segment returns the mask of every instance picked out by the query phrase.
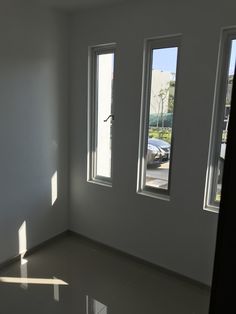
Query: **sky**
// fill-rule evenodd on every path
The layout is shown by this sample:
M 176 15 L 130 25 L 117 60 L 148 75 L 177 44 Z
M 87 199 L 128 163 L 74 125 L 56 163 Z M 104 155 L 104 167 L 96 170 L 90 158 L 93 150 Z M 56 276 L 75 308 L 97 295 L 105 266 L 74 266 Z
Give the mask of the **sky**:
M 177 52 L 177 47 L 170 48 L 154 49 L 153 52 L 153 69 L 158 69 L 163 71 L 172 72 L 176 72 Z
M 163 71 L 174 72 L 175 74 L 176 70 L 177 53 L 177 49 L 178 48 L 175 47 L 171 48 L 153 49 L 153 69 L 158 69 Z M 229 69 L 229 75 L 230 75 L 234 74 L 236 58 L 236 40 L 232 40 L 232 44 Z
M 232 42 L 231 55 L 230 60 L 229 71 L 229 75 L 235 74 L 234 73 L 235 69 L 236 53 L 236 40 L 233 40 Z

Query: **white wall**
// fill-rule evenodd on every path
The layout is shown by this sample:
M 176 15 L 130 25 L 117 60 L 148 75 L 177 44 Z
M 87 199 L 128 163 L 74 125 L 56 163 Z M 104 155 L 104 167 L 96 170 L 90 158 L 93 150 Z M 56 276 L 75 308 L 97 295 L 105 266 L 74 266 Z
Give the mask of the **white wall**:
M 71 81 L 72 87 L 70 116 L 71 120 L 70 131 L 71 140 L 70 155 L 70 203 L 71 207 L 70 228 L 75 231 L 94 239 L 204 283 L 210 284 L 212 273 L 217 222 L 217 214 L 203 210 L 203 200 L 210 127 L 220 29 L 221 27 L 236 24 L 234 0 L 228 0 L 219 4 L 209 1 L 164 1 L 157 1 L 124 5 L 106 9 L 86 11 L 74 14 L 71 24 Z M 139 118 L 140 110 L 143 46 L 144 38 L 179 33 L 183 33 L 180 60 L 179 79 L 175 123 L 175 140 L 173 152 L 173 170 L 171 180 L 171 202 L 156 199 L 136 194 L 136 181 L 138 150 Z M 87 84 L 88 45 L 117 42 L 117 67 L 115 87 L 115 107 L 114 156 L 114 179 L 112 188 L 105 187 L 86 182 L 87 156 Z
M 67 143 L 67 102 L 68 98 L 67 87 L 68 69 L 67 64 L 68 58 L 67 21 L 61 14 L 41 9 L 36 9 L 20 6 L 1 6 L 0 15 L 0 263 L 14 256 L 19 253 L 18 230 L 24 221 L 26 221 L 27 231 L 27 242 L 28 248 L 34 246 L 67 229 L 68 223 L 68 217 L 67 152 L 68 148 Z M 51 207 L 51 178 L 56 170 L 58 171 L 58 197 L 55 204 Z

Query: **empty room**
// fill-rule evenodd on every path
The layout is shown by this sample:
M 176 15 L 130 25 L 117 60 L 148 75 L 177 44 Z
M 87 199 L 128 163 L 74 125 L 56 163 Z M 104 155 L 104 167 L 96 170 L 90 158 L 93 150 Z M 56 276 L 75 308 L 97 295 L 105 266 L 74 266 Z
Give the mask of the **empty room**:
M 142 0 L 0 0 L 0 283 L 0 314 L 78 313 L 85 314 L 227 314 L 235 311 L 221 311 L 215 302 L 219 286 L 223 287 L 218 276 L 221 264 L 218 260 L 223 246 L 218 243 L 220 228 L 219 218 L 226 203 L 226 179 L 230 142 L 233 111 L 231 109 L 235 93 L 236 32 L 235 1 Z

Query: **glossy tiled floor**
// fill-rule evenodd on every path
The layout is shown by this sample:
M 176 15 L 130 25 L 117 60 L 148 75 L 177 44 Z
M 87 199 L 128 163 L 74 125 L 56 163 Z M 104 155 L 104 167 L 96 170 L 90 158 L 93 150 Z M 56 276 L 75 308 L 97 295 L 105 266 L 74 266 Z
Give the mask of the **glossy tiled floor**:
M 18 314 L 22 313 L 29 314 L 75 314 L 199 314 L 204 314 L 208 312 L 209 292 L 205 289 L 166 273 L 121 254 L 74 235 L 68 235 L 49 244 L 25 259 L 28 261 L 17 262 L 0 271 L 0 314 Z

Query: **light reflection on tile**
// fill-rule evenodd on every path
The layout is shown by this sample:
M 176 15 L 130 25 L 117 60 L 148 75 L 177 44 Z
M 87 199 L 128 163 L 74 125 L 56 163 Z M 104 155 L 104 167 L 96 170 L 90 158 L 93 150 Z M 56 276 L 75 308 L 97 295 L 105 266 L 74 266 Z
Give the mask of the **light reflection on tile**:
M 111 313 L 134 314 L 149 314 L 153 313 L 168 314 L 188 314 L 193 313 L 208 314 L 209 293 L 207 289 L 158 270 L 154 268 L 133 260 L 126 256 L 83 239 L 72 235 L 67 235 L 44 247 L 27 257 L 28 277 L 26 281 L 28 289 L 19 289 L 19 284 L 10 284 L 0 280 L 0 313 L 7 314 L 21 313 L 28 314 L 40 314 L 44 313 L 57 314 L 71 313 L 90 314 L 106 314 Z M 19 275 L 19 261 L 0 271 L 0 277 L 14 277 L 22 279 Z M 40 284 L 36 282 L 32 284 L 31 279 L 49 280 L 51 284 Z M 56 280 L 60 279 L 69 285 L 60 285 Z
M 20 265 L 20 272 L 21 278 L 27 278 L 28 276 L 28 264 L 27 266 L 28 261 L 21 256 Z M 27 289 L 28 287 L 28 283 L 25 281 L 26 282 L 22 281 L 21 286 L 23 289 Z
M 86 314 L 107 314 L 107 306 L 97 300 L 92 298 L 88 296 L 86 296 Z
M 54 284 L 54 300 L 58 302 L 59 302 L 60 299 L 59 294 L 59 285 L 58 284 Z M 54 279 L 57 279 L 55 276 Z
M 35 278 L 17 277 L 0 277 L 0 283 L 20 284 L 26 284 L 45 285 L 52 285 L 57 287 L 60 285 L 68 285 L 67 283 L 63 281 L 58 279 L 39 278 Z

